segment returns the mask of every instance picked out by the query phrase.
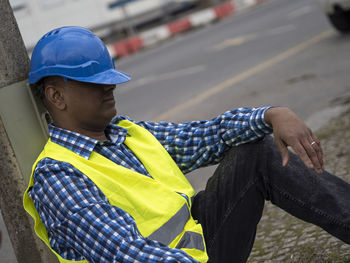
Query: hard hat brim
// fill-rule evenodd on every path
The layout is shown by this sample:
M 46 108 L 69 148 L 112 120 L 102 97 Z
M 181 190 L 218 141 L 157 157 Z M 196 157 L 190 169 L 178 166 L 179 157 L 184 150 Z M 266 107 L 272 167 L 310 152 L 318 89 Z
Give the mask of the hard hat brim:
M 131 78 L 128 74 L 118 71 L 114 69 L 110 69 L 105 71 L 95 74 L 91 76 L 85 77 L 70 76 L 65 74 L 54 72 L 55 73 L 47 72 L 45 73 L 39 72 L 39 74 L 35 72 L 35 74 L 30 72 L 29 77 L 29 84 L 33 84 L 37 82 L 42 78 L 44 77 L 55 76 L 59 76 L 78 81 L 83 82 L 85 82 L 97 84 L 101 84 L 112 85 L 124 83 L 132 79 Z M 38 77 L 40 76 L 41 78 Z
M 124 83 L 132 79 L 131 78 L 128 74 L 118 71 L 114 69 L 111 69 L 88 77 L 71 77 L 65 76 L 67 77 L 74 80 L 84 82 L 99 84 L 113 85 L 118 84 Z

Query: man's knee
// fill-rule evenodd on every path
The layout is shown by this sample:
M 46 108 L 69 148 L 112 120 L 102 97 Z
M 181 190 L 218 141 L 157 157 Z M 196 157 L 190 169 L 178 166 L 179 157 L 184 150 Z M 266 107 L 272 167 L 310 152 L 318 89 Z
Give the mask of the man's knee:
M 276 145 L 275 145 L 273 137 L 269 135 L 266 136 L 254 142 L 248 143 L 233 147 L 227 151 L 224 155 L 224 157 L 220 164 L 227 165 L 227 163 L 231 163 L 233 160 L 237 159 L 238 156 L 240 156 L 240 159 L 244 159 L 248 162 L 255 158 L 259 158 L 266 157 L 266 156 L 269 152 L 277 150 L 276 149 Z
M 250 143 L 243 144 L 235 147 L 233 147 L 226 152 L 223 159 L 220 163 L 214 174 L 211 180 L 220 181 L 230 181 L 241 182 L 253 180 L 256 180 L 258 174 L 262 175 L 266 169 L 269 156 L 271 151 L 274 146 L 274 142 L 272 136 L 267 136 L 258 141 Z

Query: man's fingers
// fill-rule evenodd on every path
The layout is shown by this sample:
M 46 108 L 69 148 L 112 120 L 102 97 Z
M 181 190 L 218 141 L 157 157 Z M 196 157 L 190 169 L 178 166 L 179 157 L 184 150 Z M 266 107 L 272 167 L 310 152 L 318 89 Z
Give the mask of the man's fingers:
M 304 140 L 302 143 L 303 146 L 311 162 L 313 167 L 317 173 L 321 173 L 322 171 L 322 166 L 319 160 L 318 152 L 315 150 L 319 148 L 316 142 L 315 142 L 311 140 Z
M 307 168 L 314 169 L 318 174 L 322 173 L 323 169 L 323 154 L 321 146 L 319 141 L 316 136 L 315 137 L 312 133 L 308 136 L 303 136 L 303 139 L 294 138 L 290 140 L 288 144 L 294 151 L 296 155 L 300 158 Z M 281 140 L 277 140 L 276 143 L 281 153 L 282 157 L 282 164 L 283 166 L 287 165 L 289 158 L 289 153 L 287 149 L 287 144 Z
M 312 139 L 311 145 L 312 143 L 312 146 L 316 152 L 322 169 L 324 169 L 323 156 L 323 152 L 321 144 L 317 137 L 313 134 L 311 134 Z M 312 142 L 315 142 L 314 145 Z
M 282 160 L 282 166 L 284 167 L 288 164 L 289 160 L 289 152 L 286 144 L 280 139 L 276 139 L 276 144 L 278 147 L 281 154 Z
M 293 149 L 295 152 L 303 162 L 307 168 L 312 169 L 314 168 L 313 162 L 311 160 L 307 152 L 306 151 L 305 146 L 298 141 L 293 144 L 290 145 Z M 316 156 L 316 153 L 315 154 Z

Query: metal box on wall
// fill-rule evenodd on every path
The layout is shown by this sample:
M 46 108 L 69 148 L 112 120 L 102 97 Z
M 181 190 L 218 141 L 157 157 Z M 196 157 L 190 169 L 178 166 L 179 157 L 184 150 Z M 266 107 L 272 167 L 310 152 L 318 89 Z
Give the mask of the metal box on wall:
M 26 185 L 28 184 L 31 172 L 32 166 L 37 157 L 43 148 L 48 138 L 47 119 L 46 110 L 36 98 L 34 98 L 33 93 L 26 80 L 25 80 L 0 89 L 0 115 L 19 164 Z

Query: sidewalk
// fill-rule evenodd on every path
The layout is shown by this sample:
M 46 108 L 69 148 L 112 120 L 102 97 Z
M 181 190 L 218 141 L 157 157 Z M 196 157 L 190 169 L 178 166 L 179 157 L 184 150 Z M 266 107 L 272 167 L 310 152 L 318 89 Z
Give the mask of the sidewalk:
M 267 203 L 261 220 L 258 226 L 257 235 L 253 250 L 249 259 L 249 263 L 261 262 L 268 263 L 343 263 L 350 262 L 350 246 L 343 243 L 316 226 L 303 222 L 289 215 L 282 210 L 274 206 L 270 203 Z M 347 110 L 331 120 L 328 124 L 319 129 L 316 134 L 321 141 L 324 152 L 325 166 L 327 170 L 350 182 L 350 149 L 349 145 L 350 139 L 350 98 L 344 101 Z

